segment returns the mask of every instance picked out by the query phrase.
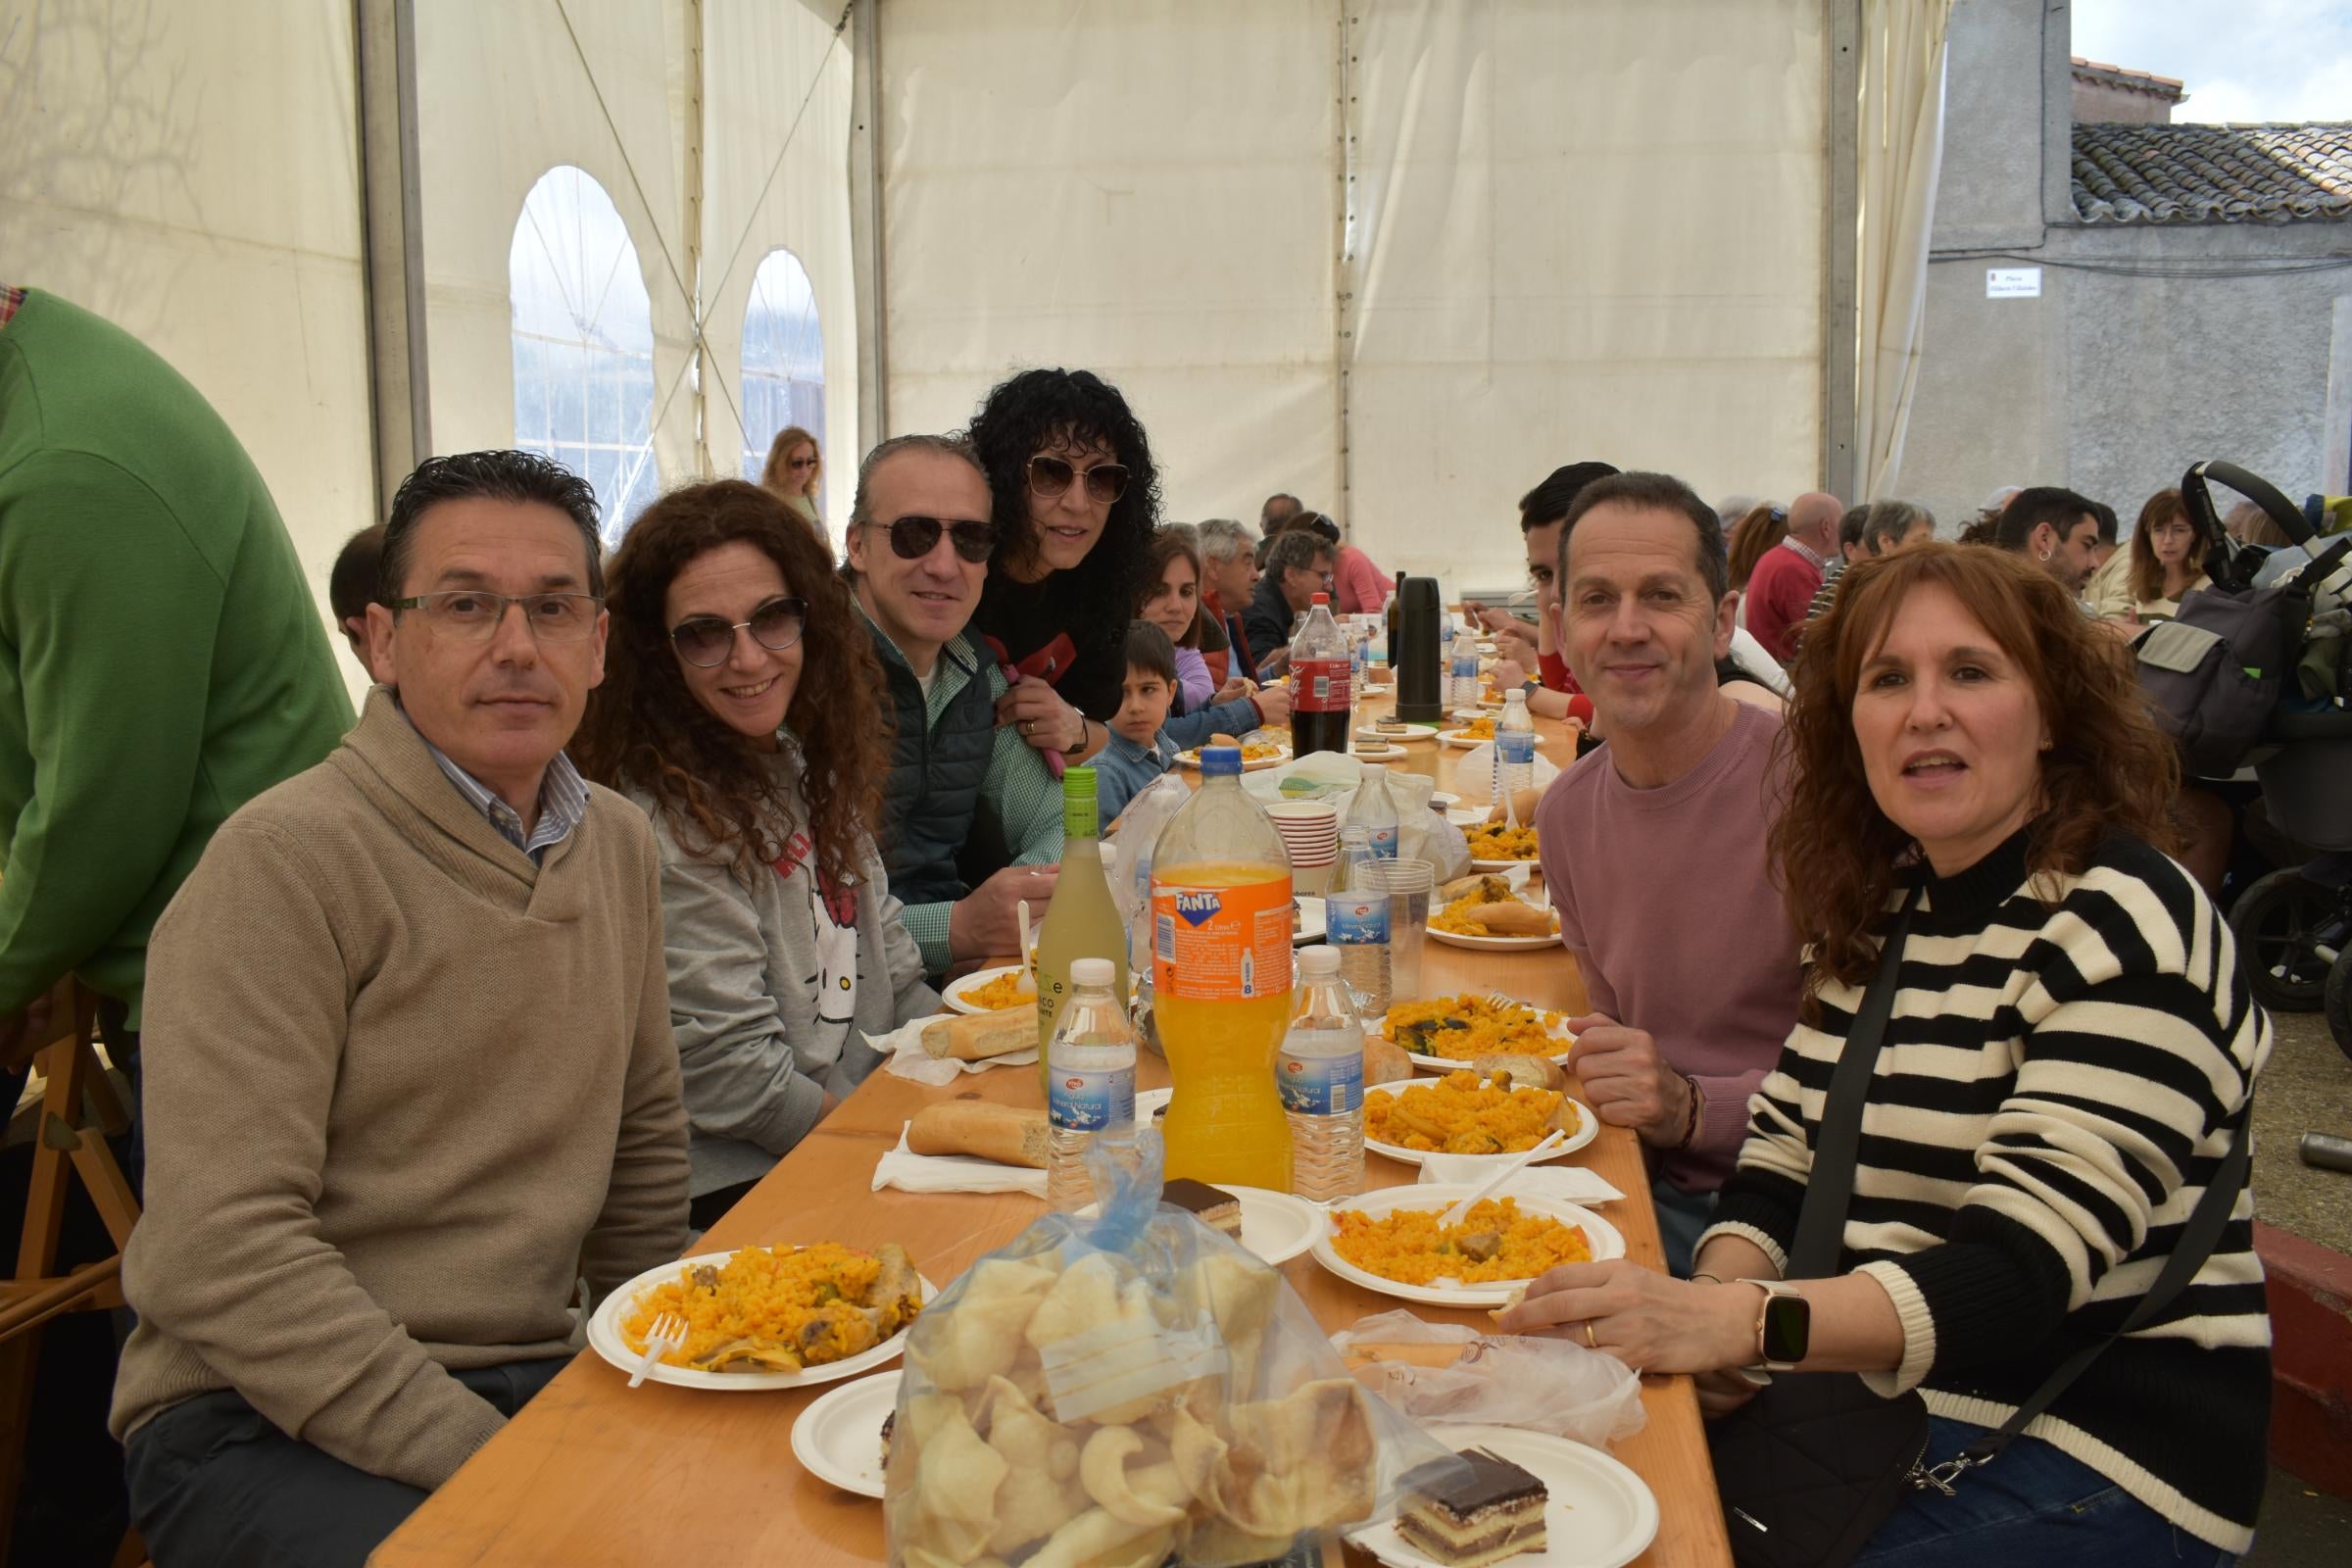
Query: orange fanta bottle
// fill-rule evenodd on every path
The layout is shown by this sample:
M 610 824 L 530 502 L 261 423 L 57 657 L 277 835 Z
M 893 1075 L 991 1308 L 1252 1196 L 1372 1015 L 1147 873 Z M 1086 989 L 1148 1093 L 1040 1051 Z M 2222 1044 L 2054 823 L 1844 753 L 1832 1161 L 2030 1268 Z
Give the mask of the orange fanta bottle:
M 1268 815 L 1240 788 L 1241 757 L 1237 747 L 1204 747 L 1200 755 L 1202 786 L 1168 824 L 1153 853 L 1152 886 L 1155 1026 L 1173 1077 L 1173 1096 L 1163 1122 L 1167 1176 L 1289 1192 L 1292 1184 L 1292 1138 L 1275 1084 L 1274 1059 L 1285 1034 L 1293 986 L 1292 879 L 1287 853 Z

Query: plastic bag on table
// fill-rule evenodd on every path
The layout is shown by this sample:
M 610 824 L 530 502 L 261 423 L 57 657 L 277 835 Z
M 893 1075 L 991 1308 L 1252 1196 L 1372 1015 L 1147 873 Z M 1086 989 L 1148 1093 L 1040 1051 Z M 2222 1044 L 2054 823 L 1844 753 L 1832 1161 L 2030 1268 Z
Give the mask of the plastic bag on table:
M 1281 1557 L 1302 1537 L 1315 1541 L 1390 1517 L 1415 1489 L 1452 1484 L 1468 1469 L 1444 1446 L 1356 1383 L 1282 1274 L 1183 1210 L 1159 1204 L 1162 1150 L 1156 1130 L 1129 1128 L 1098 1139 L 1088 1163 L 1104 1200 L 1100 1217 L 1051 1213 L 950 1284 L 910 1328 L 885 1477 L 889 1561 L 904 1568 L 1156 1568 L 1165 1560 L 1216 1568 Z
M 1506 1425 L 1546 1432 L 1598 1446 L 1641 1431 L 1645 1423 L 1638 1374 L 1617 1359 L 1567 1341 L 1479 1333 L 1464 1325 L 1427 1322 L 1401 1309 L 1366 1318 L 1332 1339 L 1336 1348 L 1352 1361 L 1379 1347 L 1465 1346 L 1463 1356 L 1451 1365 L 1432 1366 L 1401 1358 L 1373 1359 L 1356 1365 L 1354 1375 L 1391 1404 L 1418 1420 L 1431 1423 Z
M 1462 829 L 1431 811 L 1423 810 L 1399 824 L 1398 853 L 1401 859 L 1420 859 L 1434 867 L 1433 886 L 1440 886 L 1468 872 L 1472 858 Z

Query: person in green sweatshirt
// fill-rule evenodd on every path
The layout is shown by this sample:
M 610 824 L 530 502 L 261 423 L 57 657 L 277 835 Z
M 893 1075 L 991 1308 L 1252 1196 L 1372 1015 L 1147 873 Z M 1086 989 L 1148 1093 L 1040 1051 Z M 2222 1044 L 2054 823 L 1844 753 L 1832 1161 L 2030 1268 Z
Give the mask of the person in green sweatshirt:
M 228 427 L 191 384 L 124 330 L 45 291 L 0 287 L 0 1092 L 23 1079 L 4 1064 L 43 1024 L 37 1004 L 70 972 L 101 995 L 101 1024 L 117 1058 L 135 1057 L 148 934 L 220 823 L 251 797 L 321 760 L 354 721 L 350 703 L 296 553 L 260 473 Z

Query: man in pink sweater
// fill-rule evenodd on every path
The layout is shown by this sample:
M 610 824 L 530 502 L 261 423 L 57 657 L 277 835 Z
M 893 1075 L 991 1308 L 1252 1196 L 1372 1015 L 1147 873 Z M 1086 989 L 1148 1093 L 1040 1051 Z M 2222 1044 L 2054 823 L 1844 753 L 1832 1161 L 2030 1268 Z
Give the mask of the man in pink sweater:
M 1844 509 L 1836 497 L 1818 491 L 1801 495 L 1789 507 L 1788 535 L 1758 562 L 1747 584 L 1745 625 L 1748 632 L 1785 665 L 1790 663 L 1813 599 L 1838 549 L 1838 535 Z
M 1796 939 L 1767 869 L 1767 836 L 1778 800 L 1773 757 L 1780 717 L 1721 693 L 1713 669 L 1732 640 L 1725 548 L 1716 514 L 1677 478 L 1633 471 L 1597 479 L 1581 489 L 1561 530 L 1558 569 L 1566 657 L 1608 740 L 1553 783 L 1535 813 L 1544 877 L 1594 1010 L 1569 1023 L 1580 1039 L 1571 1066 L 1600 1119 L 1636 1129 L 1651 1158 L 1652 1190 L 1671 1270 L 1681 1275 L 1746 1132 L 1747 1103 L 1794 1023 L 1800 979 Z

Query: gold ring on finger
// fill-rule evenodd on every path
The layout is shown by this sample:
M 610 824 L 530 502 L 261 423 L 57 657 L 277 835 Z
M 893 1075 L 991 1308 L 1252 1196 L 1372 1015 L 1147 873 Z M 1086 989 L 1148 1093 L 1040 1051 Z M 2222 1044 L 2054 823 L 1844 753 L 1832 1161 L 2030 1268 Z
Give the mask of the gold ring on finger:
M 1586 1320 L 1585 1327 L 1589 1348 L 1597 1350 L 1597 1343 L 1592 1320 Z

